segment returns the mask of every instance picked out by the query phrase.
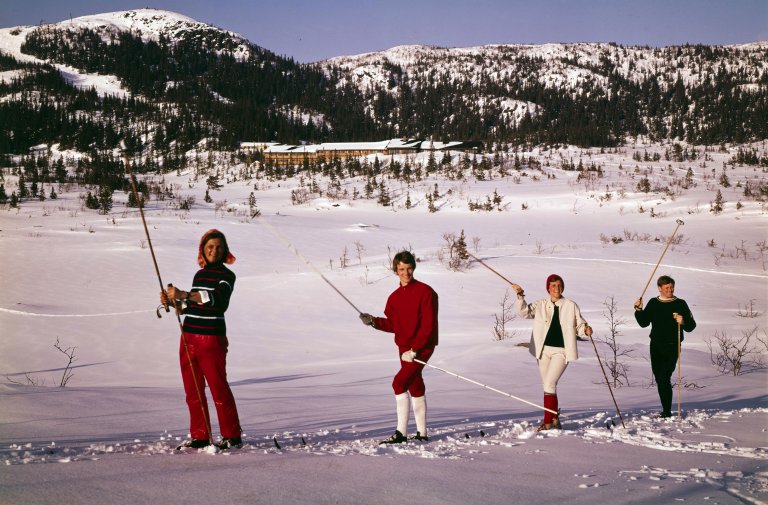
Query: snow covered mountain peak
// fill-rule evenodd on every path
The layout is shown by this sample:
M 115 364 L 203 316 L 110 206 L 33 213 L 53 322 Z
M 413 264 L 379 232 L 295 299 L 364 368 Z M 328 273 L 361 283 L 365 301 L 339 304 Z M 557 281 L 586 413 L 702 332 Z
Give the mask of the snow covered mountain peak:
M 157 40 L 160 34 L 165 34 L 171 36 L 178 36 L 184 33 L 196 30 L 214 28 L 211 26 L 175 12 L 148 8 L 140 9 L 114 12 L 83 16 L 56 23 L 57 27 L 65 29 L 70 28 L 88 28 L 98 31 L 102 30 L 113 31 L 129 31 L 141 34 L 144 40 Z

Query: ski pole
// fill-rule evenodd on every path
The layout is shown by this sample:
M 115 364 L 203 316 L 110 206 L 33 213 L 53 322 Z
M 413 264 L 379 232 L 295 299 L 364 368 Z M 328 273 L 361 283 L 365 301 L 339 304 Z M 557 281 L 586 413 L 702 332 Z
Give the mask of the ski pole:
M 559 416 L 560 417 L 569 417 L 566 415 L 536 404 L 500 390 L 481 383 L 455 373 L 449 371 L 421 360 L 414 358 L 413 361 L 432 368 L 436 369 L 460 379 L 474 384 L 511 398 Z
M 509 284 L 513 284 L 512 282 L 497 271 L 488 265 L 480 259 L 474 255 L 468 252 L 467 253 L 468 255 L 473 258 L 477 261 L 482 265 L 497 275 Z
M 587 335 L 592 343 L 594 349 L 603 374 L 611 396 L 617 412 L 620 418 L 623 428 L 626 428 L 624 422 L 623 417 L 621 413 L 617 403 L 612 389 L 609 382 L 601 360 L 595 343 L 591 335 Z
M 656 265 L 653 270 L 645 287 L 640 297 L 642 299 L 656 271 L 672 241 L 679 227 L 685 223 L 680 219 L 676 220 L 677 225 L 674 230 L 667 243 Z
M 681 419 L 681 326 L 678 321 L 677 328 L 677 333 L 678 355 L 678 416 L 678 421 L 682 420 Z M 677 315 L 676 313 L 673 315 Z
M 166 293 L 161 277 L 144 214 L 142 201 L 139 197 L 134 176 L 132 172 L 125 142 L 121 140 L 120 145 L 123 152 L 123 158 L 126 169 L 131 185 L 133 194 L 138 206 L 145 233 L 151 254 L 158 281 L 162 292 Z M 202 394 L 200 390 L 192 362 L 185 335 L 184 336 L 183 325 L 180 317 L 179 310 L 175 310 L 183 344 L 194 382 L 197 395 L 209 435 L 209 442 L 213 444 L 213 439 L 210 422 L 206 412 Z M 156 314 L 160 318 L 159 306 Z M 166 304 L 165 309 L 169 313 L 169 308 Z M 174 306 L 176 305 L 174 300 Z
M 338 294 L 351 306 L 360 314 L 363 313 L 330 281 L 303 255 L 297 249 L 283 234 L 262 217 L 260 220 L 270 232 L 282 242 L 285 244 L 316 273 Z
M 359 313 L 362 313 L 349 299 L 326 278 L 318 269 L 291 244 L 289 240 L 270 224 L 266 221 L 262 219 L 261 221 L 271 233 L 283 242 L 300 258 L 308 265 L 351 306 Z M 478 382 L 425 362 L 414 358 L 414 361 L 454 376 L 458 378 L 472 383 L 517 400 L 552 413 L 561 417 L 569 417 L 555 411 L 517 397 L 513 395 Z

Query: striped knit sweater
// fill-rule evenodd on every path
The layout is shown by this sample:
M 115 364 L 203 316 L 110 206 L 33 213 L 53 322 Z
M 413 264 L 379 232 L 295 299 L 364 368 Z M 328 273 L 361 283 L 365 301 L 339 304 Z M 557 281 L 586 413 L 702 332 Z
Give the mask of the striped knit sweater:
M 199 304 L 189 301 L 184 312 L 185 316 L 183 326 L 183 331 L 190 333 L 218 336 L 226 336 L 226 327 L 224 313 L 228 308 L 230 297 L 233 291 L 236 277 L 234 273 L 221 263 L 217 265 L 208 265 L 195 274 L 191 292 L 206 292 L 209 299 L 207 303 Z

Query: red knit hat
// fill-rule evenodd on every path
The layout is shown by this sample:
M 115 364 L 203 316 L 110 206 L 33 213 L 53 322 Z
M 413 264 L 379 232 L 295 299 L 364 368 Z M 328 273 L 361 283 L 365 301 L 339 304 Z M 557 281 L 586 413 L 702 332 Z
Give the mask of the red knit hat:
M 226 239 L 223 233 L 216 229 L 211 229 L 204 233 L 200 240 L 197 260 L 200 267 L 202 268 L 206 266 L 206 262 L 203 251 L 204 246 L 208 240 L 215 238 L 219 238 L 222 242 L 224 246 L 224 258 L 223 263 L 230 264 L 234 263 L 236 259 L 230 252 Z
M 561 276 L 560 276 L 556 274 L 552 274 L 547 277 L 545 289 L 548 293 L 549 287 L 551 282 L 558 281 L 558 280 L 562 283 L 563 287 L 563 292 L 564 290 L 564 282 Z

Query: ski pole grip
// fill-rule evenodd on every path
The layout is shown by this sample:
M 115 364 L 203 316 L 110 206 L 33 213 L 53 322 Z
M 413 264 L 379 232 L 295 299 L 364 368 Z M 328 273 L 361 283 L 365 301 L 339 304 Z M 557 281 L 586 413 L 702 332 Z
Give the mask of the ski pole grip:
M 169 313 L 170 311 L 169 305 L 165 304 L 167 305 L 164 305 L 166 313 Z M 168 283 L 167 287 L 169 288 L 173 287 L 172 283 Z M 175 299 L 173 302 L 175 306 Z M 167 293 L 166 291 L 166 295 L 167 297 Z

